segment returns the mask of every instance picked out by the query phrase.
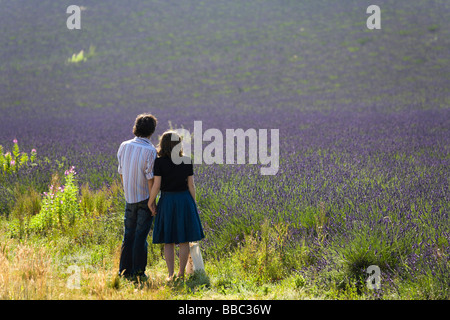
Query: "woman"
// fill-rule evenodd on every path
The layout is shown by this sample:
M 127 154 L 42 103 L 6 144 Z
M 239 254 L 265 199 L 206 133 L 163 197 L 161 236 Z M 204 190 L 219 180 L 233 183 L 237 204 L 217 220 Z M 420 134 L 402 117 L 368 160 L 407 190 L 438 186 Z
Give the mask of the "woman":
M 153 243 L 164 243 L 164 253 L 169 275 L 168 280 L 172 279 L 174 275 L 174 252 L 175 244 L 179 244 L 179 257 L 180 259 L 178 277 L 183 278 L 185 269 L 189 255 L 189 243 L 203 239 L 204 235 L 195 200 L 195 188 L 193 174 L 193 166 L 189 158 L 184 157 L 180 146 L 179 156 L 184 160 L 181 164 L 175 164 L 171 157 L 173 148 L 181 142 L 181 138 L 175 131 L 167 131 L 160 137 L 160 141 L 157 149 L 158 157 L 155 161 L 154 168 L 154 181 L 150 196 L 149 203 L 153 203 L 159 191 L 161 190 L 161 195 L 156 208 L 152 207 L 152 215 L 156 215 L 153 233 Z

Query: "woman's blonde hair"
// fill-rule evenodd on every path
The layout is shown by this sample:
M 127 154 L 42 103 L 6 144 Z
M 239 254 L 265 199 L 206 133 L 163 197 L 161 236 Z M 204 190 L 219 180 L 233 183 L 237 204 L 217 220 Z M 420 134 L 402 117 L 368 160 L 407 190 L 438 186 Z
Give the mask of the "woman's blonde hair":
M 157 147 L 157 153 L 159 157 L 165 157 L 163 156 L 171 157 L 172 149 L 182 141 L 182 137 L 175 132 L 175 131 L 170 130 L 165 132 L 160 136 L 159 143 Z M 183 152 L 182 147 L 180 148 L 179 157 L 183 156 Z

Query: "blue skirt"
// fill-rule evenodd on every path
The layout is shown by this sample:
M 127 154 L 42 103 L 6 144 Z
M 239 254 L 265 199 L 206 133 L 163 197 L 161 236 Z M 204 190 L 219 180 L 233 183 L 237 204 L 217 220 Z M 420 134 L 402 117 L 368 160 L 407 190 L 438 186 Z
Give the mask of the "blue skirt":
M 181 243 L 198 241 L 204 238 L 203 230 L 196 205 L 189 191 L 176 192 L 165 192 L 161 191 L 161 196 L 158 201 L 153 233 L 153 243 L 173 243 L 177 244 Z

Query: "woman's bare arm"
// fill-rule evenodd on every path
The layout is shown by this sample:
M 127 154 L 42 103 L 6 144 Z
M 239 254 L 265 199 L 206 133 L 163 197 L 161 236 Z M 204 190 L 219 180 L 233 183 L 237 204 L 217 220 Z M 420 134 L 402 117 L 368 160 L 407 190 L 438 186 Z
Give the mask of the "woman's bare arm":
M 193 176 L 188 176 L 188 188 L 191 195 L 194 200 L 195 203 L 196 201 L 196 192 L 194 180 L 194 176 L 192 175 Z
M 154 205 L 156 198 L 156 197 L 160 190 L 161 180 L 161 176 L 154 176 L 153 181 L 153 183 L 151 187 L 150 195 L 148 204 L 154 216 L 156 213 L 156 209 Z M 150 185 L 150 180 L 149 182 L 149 187 Z

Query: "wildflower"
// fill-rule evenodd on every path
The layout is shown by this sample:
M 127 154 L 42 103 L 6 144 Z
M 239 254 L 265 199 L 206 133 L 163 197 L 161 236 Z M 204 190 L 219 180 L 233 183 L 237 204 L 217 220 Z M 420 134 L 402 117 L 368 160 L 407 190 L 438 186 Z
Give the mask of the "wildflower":
M 36 149 L 32 149 L 31 152 L 33 153 L 37 153 Z
M 11 163 L 10 161 L 11 166 L 15 166 L 15 160 L 11 160 Z
M 14 144 L 17 144 L 18 142 L 17 138 L 16 140 L 15 138 L 13 141 Z
M 71 174 L 76 175 L 75 168 L 74 166 L 71 166 L 69 170 L 66 170 L 64 174 L 67 176 L 67 175 Z

